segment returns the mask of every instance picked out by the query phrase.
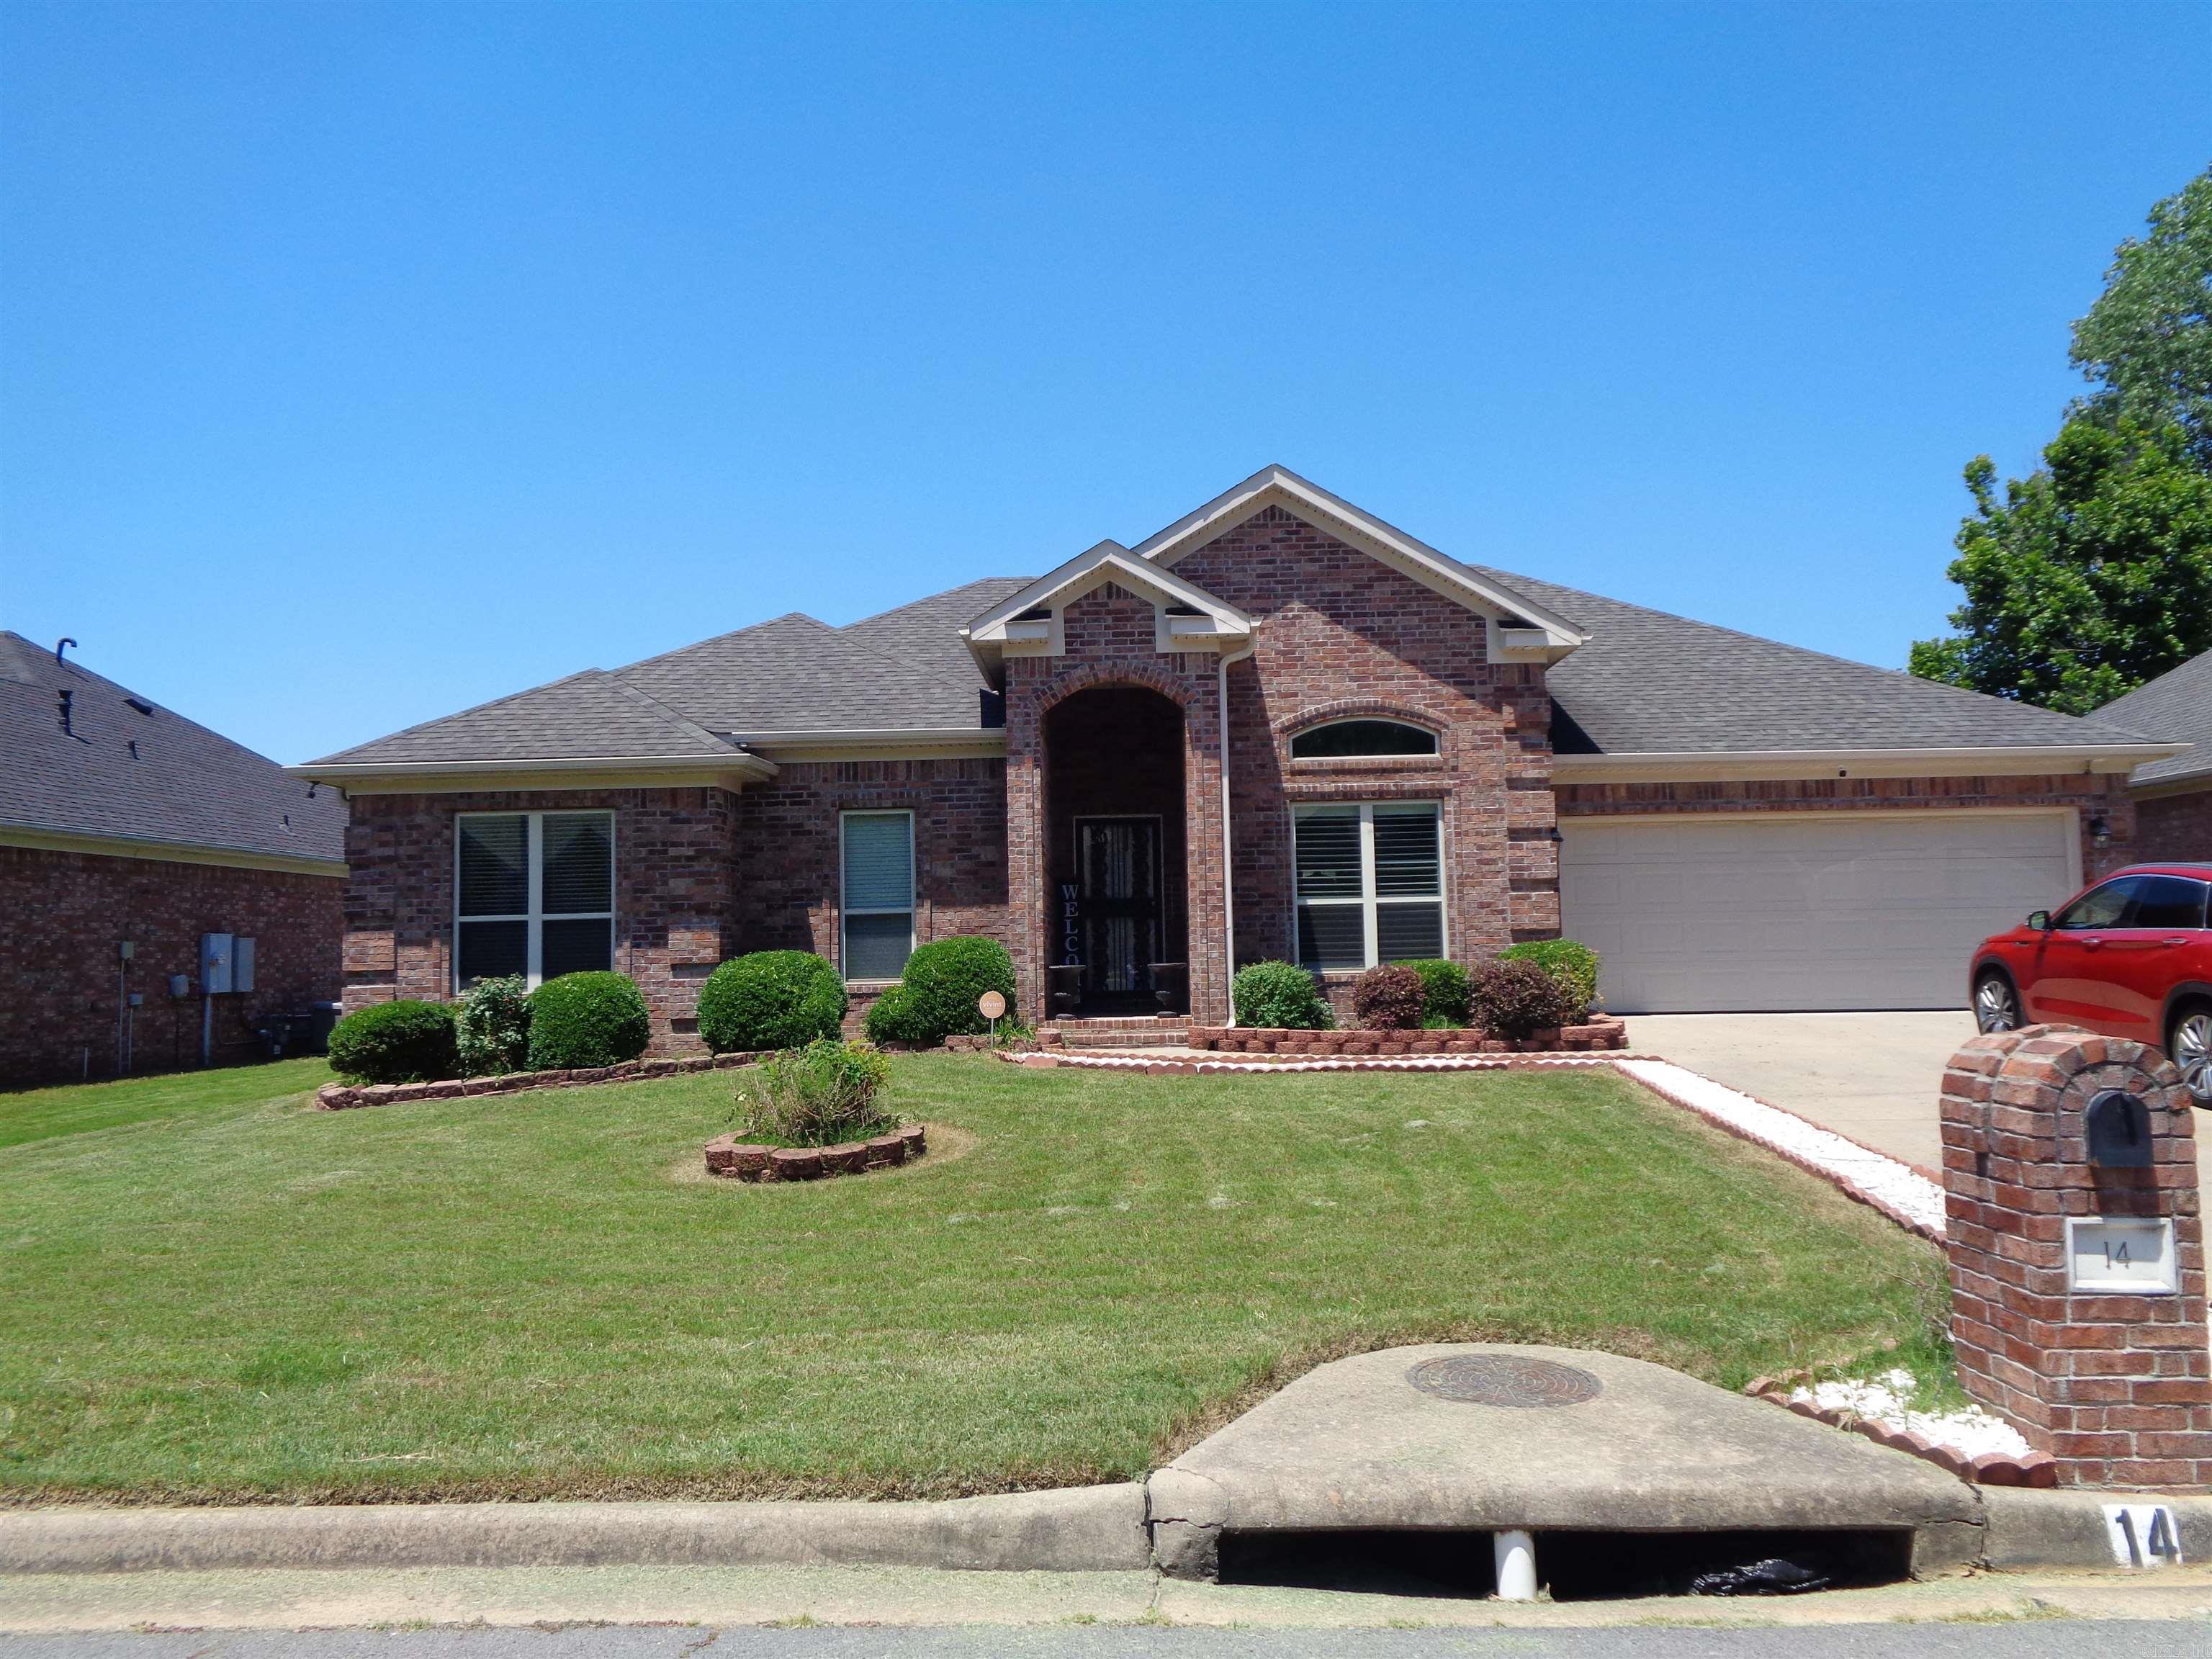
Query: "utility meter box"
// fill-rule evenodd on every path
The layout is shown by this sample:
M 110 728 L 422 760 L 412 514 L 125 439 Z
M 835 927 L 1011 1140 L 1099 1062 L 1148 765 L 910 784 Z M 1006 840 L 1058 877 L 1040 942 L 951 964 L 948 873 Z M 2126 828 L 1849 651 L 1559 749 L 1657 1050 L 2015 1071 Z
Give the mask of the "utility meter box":
M 253 936 L 236 936 L 234 939 L 232 954 L 231 989 L 240 994 L 254 991 L 255 950 L 256 940 Z
M 199 976 L 201 989 L 206 994 L 227 994 L 232 990 L 234 938 L 230 933 L 204 933 L 201 940 Z

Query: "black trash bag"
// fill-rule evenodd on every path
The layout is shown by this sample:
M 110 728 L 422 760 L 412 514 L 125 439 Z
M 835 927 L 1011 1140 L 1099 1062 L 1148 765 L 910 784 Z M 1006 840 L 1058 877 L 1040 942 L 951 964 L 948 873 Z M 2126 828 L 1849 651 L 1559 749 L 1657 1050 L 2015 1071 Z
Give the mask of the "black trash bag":
M 1769 1558 L 1744 1565 L 1700 1574 L 1691 1582 L 1690 1593 L 1701 1595 L 1791 1595 L 1827 1589 L 1832 1582 L 1826 1573 L 1803 1563 L 1783 1558 Z

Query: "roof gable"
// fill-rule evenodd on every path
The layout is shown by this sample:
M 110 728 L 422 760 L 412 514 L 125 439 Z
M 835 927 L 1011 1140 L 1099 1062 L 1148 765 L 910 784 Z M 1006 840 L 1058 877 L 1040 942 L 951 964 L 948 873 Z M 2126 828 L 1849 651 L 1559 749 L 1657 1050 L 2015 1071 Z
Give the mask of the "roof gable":
M 1542 631 L 1547 654 L 1559 655 L 1581 645 L 1588 636 L 1576 623 L 1540 599 L 1451 558 L 1375 516 L 1279 465 L 1270 465 L 1141 542 L 1132 550 L 1136 556 L 1166 568 L 1270 507 L 1279 507 L 1449 599 L 1502 623 L 1526 623 Z
M 1060 611 L 1068 605 L 1109 582 L 1152 600 L 1156 606 L 1174 608 L 1191 614 L 1163 617 L 1164 647 L 1172 640 L 1188 641 L 1188 649 L 1210 649 L 1249 638 L 1254 623 L 1243 611 L 1164 568 L 1143 562 L 1118 543 L 1107 539 L 1035 580 L 1002 597 L 961 630 L 981 662 L 996 654 L 1036 648 L 1056 654 L 1060 648 Z M 1024 613 L 1049 609 L 1050 620 L 1028 619 Z

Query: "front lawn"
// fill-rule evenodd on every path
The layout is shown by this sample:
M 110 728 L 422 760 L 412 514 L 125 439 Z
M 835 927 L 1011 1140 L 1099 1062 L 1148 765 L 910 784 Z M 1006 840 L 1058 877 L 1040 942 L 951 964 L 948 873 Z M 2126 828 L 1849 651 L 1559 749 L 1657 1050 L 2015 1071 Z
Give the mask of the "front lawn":
M 943 1494 L 1138 1476 L 1222 1414 L 1321 1358 L 1397 1341 L 1484 1337 L 1595 1346 L 1664 1361 L 1729 1386 L 1765 1370 L 1841 1358 L 1915 1330 L 1936 1278 L 1936 1252 L 1823 1185 L 1599 1072 L 1180 1077 L 1008 1067 L 988 1057 L 897 1058 L 894 1104 L 969 1144 L 905 1170 L 800 1186 L 747 1187 L 689 1176 L 730 1111 L 729 1074 L 325 1114 L 310 1106 L 319 1061 L 0 1097 L 0 1502 L 66 1495 L 254 1497 Z

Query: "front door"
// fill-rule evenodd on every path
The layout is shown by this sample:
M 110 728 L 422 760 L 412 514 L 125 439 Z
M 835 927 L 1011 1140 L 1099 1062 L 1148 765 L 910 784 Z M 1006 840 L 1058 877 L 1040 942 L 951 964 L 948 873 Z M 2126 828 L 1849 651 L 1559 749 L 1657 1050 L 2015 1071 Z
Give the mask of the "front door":
M 1161 924 L 1161 823 L 1158 817 L 1079 817 L 1075 824 L 1079 927 L 1085 973 L 1085 1007 L 1103 1012 L 1152 1012 L 1150 965 L 1159 957 Z

